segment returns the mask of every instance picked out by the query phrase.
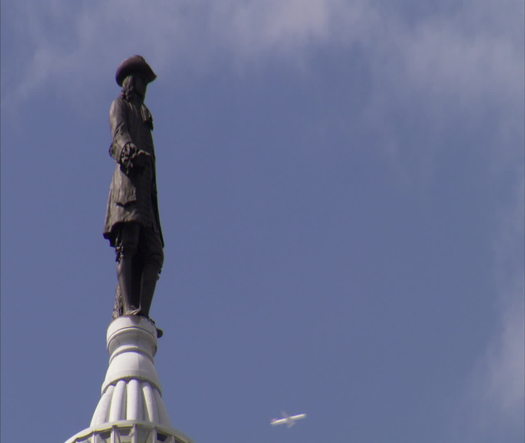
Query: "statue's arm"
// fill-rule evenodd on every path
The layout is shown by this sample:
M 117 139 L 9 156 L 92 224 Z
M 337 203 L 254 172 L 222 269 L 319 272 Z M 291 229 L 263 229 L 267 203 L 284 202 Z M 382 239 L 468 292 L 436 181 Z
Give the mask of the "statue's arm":
M 140 171 L 149 160 L 150 154 L 140 149 L 134 144 L 128 128 L 128 115 L 129 109 L 120 97 L 112 103 L 110 110 L 110 122 L 113 138 L 109 153 L 121 167 L 124 172 L 129 175 L 134 171 Z
M 123 164 L 130 155 L 130 148 L 132 151 L 131 145 L 134 146 L 133 141 L 128 128 L 127 117 L 127 108 L 123 100 L 119 98 L 114 101 L 111 106 L 109 115 L 110 125 L 112 133 L 112 144 L 110 150 L 110 154 L 118 163 Z

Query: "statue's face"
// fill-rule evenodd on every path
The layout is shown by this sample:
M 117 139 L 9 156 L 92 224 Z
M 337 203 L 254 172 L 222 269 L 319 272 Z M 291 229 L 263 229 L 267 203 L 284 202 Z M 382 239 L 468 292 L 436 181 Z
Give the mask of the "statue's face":
M 141 75 L 136 75 L 136 74 L 132 77 L 134 77 L 134 88 L 137 93 L 144 98 L 146 93 L 147 85 L 146 81 L 144 79 Z

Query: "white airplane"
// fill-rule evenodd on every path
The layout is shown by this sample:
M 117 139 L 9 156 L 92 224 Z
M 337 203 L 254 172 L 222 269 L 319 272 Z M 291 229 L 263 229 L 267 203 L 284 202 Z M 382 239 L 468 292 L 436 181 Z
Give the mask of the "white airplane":
M 270 423 L 272 426 L 276 426 L 284 424 L 286 424 L 289 428 L 295 425 L 297 421 L 306 418 L 306 414 L 304 413 L 299 414 L 291 416 L 290 416 L 284 412 L 282 412 L 282 418 L 276 418 L 272 419 Z

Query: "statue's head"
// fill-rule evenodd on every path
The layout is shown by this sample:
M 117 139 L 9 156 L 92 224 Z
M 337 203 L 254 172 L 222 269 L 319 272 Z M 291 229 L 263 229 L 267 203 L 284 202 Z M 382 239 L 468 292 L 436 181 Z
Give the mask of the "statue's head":
M 125 99 L 129 101 L 137 100 L 142 103 L 146 94 L 147 84 L 141 74 L 135 74 L 126 75 L 122 83 L 122 95 Z
M 139 55 L 135 55 L 125 60 L 121 63 L 117 69 L 115 78 L 118 85 L 123 86 L 124 79 L 130 75 L 135 76 L 140 76 L 144 81 L 146 85 L 156 79 L 156 75 L 151 68 L 147 63 L 143 57 Z

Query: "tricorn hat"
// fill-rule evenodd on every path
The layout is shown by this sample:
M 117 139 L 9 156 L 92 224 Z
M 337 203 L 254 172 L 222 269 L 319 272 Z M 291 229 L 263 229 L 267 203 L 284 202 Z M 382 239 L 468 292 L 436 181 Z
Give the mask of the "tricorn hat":
M 147 63 L 143 57 L 139 55 L 135 55 L 125 60 L 121 63 L 117 69 L 116 74 L 116 81 L 119 86 L 121 86 L 125 78 L 129 75 L 134 73 L 138 73 L 142 74 L 144 78 L 147 83 L 151 82 L 156 79 L 156 75 L 151 68 Z

